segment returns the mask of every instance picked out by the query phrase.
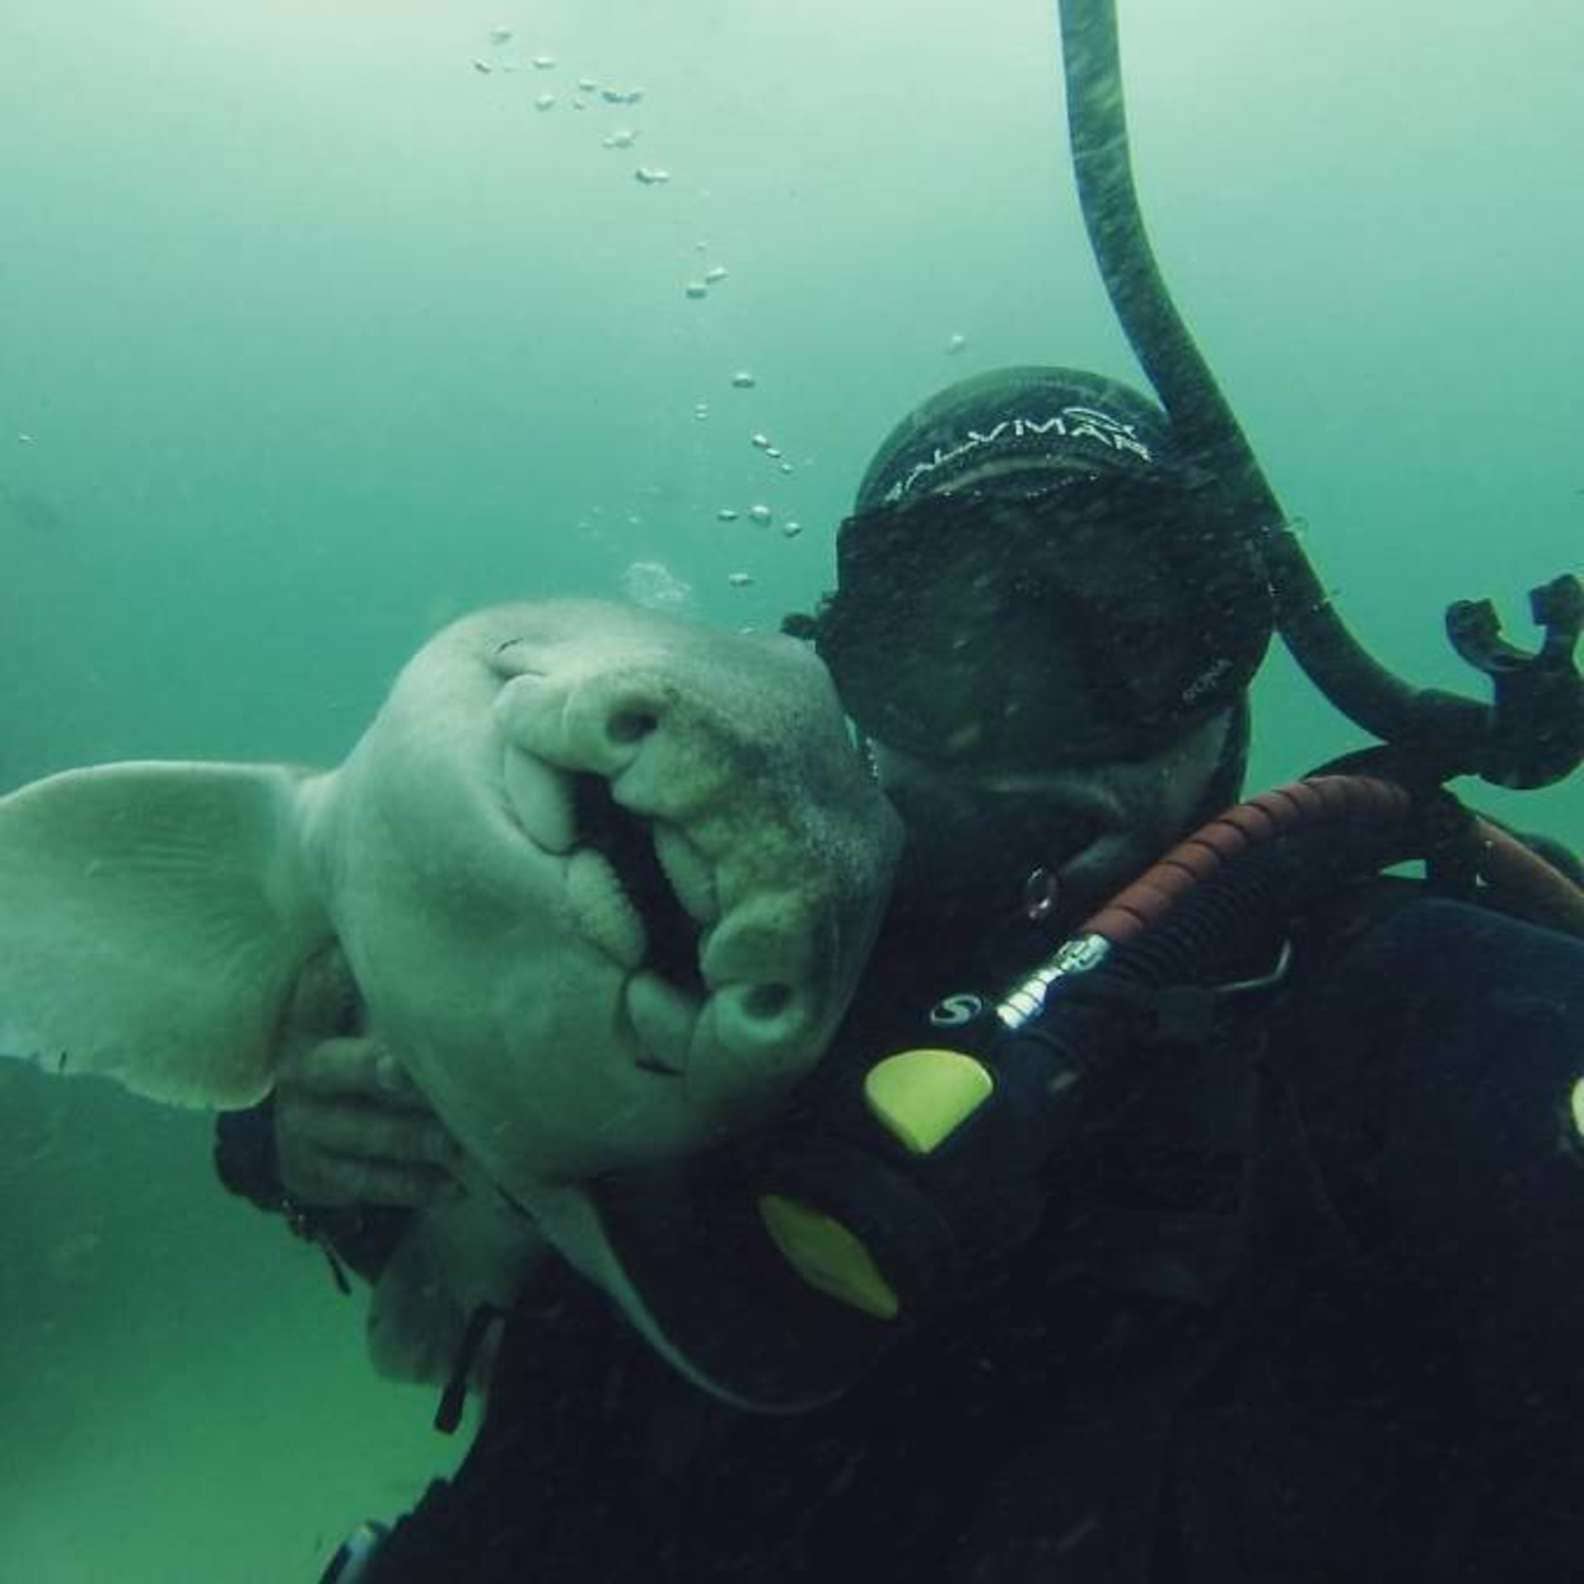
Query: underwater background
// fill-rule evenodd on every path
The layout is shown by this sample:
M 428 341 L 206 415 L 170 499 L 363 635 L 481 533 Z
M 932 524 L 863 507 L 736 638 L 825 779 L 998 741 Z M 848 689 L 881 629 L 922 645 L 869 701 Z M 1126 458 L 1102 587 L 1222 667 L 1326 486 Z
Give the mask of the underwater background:
M 138 757 L 339 760 L 377 706 L 396 668 L 440 622 L 482 603 L 561 592 L 637 598 L 724 625 L 769 627 L 828 586 L 835 529 L 870 451 L 903 411 L 949 380 L 1012 361 L 1072 363 L 1142 383 L 1095 277 L 1068 172 L 1054 4 L 1024 0 L 988 7 L 929 0 L 226 0 L 0 1 L 0 789 L 79 763 Z M 1573 0 L 1513 0 L 1499 8 L 1420 0 L 1122 0 L 1124 66 L 1141 197 L 1166 276 L 1345 617 L 1380 659 L 1423 684 L 1479 691 L 1440 636 L 1447 602 L 1489 594 L 1527 647 L 1527 589 L 1584 563 L 1584 445 L 1581 441 L 1584 13 Z M 376 1383 L 361 1355 L 361 1307 L 336 1295 L 321 1257 L 215 1185 L 206 1119 L 0 1064 L 0 1584 L 310 1581 L 357 1518 L 401 1512 L 465 1447 L 430 1431 L 431 1394 Z M 1258 685 L 1251 788 L 1289 777 L 1362 739 L 1275 650 Z M 1584 777 L 1522 798 L 1464 787 L 1477 805 L 1584 846 Z

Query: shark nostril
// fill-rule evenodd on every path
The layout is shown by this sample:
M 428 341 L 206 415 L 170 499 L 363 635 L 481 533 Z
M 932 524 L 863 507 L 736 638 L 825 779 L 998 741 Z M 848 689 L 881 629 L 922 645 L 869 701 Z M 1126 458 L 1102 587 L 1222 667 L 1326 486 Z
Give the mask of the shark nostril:
M 607 724 L 606 733 L 611 741 L 622 744 L 629 744 L 639 741 L 653 732 L 659 726 L 658 716 L 653 713 L 639 710 L 626 710 L 613 713 Z
M 778 1017 L 787 1009 L 793 998 L 792 986 L 783 983 L 772 982 L 755 985 L 744 998 L 744 1009 L 752 1018 L 768 1020 Z

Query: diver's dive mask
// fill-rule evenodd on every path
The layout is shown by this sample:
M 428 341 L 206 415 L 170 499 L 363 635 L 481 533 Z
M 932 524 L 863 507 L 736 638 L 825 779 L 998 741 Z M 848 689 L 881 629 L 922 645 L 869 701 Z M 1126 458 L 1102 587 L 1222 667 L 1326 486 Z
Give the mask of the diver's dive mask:
M 979 485 L 862 511 L 843 522 L 838 539 L 838 588 L 815 618 L 813 638 L 851 715 L 868 737 L 937 763 L 1024 768 L 1144 757 L 1224 707 L 1245 688 L 1263 656 L 1273 626 L 1268 591 L 1256 557 L 1219 508 L 1217 492 L 1152 479 L 1026 469 Z

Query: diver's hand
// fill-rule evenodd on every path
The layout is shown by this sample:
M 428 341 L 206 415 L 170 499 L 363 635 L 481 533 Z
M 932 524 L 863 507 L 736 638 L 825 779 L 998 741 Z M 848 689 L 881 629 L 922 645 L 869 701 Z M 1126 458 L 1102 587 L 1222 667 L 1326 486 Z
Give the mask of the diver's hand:
M 357 991 L 340 951 L 331 951 L 309 965 L 297 987 L 285 1024 L 274 1098 L 275 1145 L 281 1185 L 293 1200 L 308 1205 L 422 1206 L 453 1190 L 461 1151 L 393 1055 L 374 1038 L 342 1032 L 355 1017 Z
M 274 1110 L 276 1151 L 282 1187 L 298 1203 L 326 1206 L 351 1204 L 414 1207 L 425 1205 L 454 1188 L 460 1149 L 392 1056 L 374 1038 L 340 1037 L 297 1046 L 278 1074 Z

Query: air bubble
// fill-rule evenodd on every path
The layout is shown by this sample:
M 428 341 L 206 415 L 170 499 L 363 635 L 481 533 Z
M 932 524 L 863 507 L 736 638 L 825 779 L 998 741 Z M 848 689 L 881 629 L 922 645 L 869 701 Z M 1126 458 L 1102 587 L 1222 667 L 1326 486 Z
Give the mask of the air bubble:
M 754 504 L 749 509 L 748 515 L 755 522 L 761 524 L 767 524 L 772 520 L 773 514 L 770 507 L 763 504 Z
M 661 561 L 637 561 L 628 566 L 622 575 L 621 584 L 624 595 L 645 609 L 679 611 L 688 606 L 692 592 L 690 585 L 675 574 Z
M 1023 886 L 1021 911 L 1030 922 L 1038 922 L 1050 916 L 1060 899 L 1060 880 L 1055 872 L 1042 866 L 1033 870 L 1026 878 Z
M 731 384 L 734 388 L 743 389 L 750 389 L 756 386 L 757 380 L 754 374 L 746 370 L 742 370 L 733 374 L 731 378 Z

